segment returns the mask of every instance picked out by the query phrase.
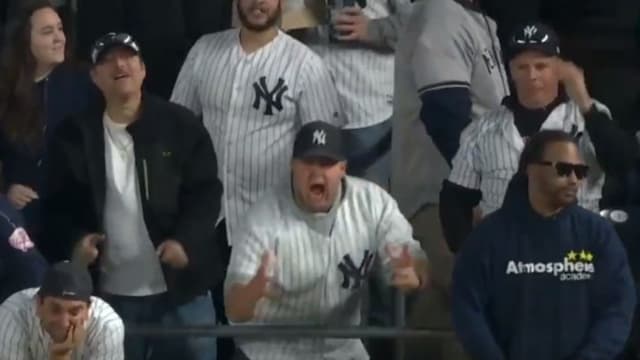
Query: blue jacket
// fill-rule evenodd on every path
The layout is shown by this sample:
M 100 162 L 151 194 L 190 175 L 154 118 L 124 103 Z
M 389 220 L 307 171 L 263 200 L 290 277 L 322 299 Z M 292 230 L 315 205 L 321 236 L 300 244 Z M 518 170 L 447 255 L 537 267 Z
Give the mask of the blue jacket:
M 45 146 L 37 151 L 31 150 L 26 145 L 9 141 L 6 134 L 0 133 L 0 160 L 3 165 L 3 175 L 4 193 L 13 184 L 21 184 L 33 188 L 43 198 L 45 179 L 42 163 L 47 161 L 47 147 L 57 126 L 68 116 L 85 110 L 91 99 L 97 99 L 97 91 L 91 81 L 88 71 L 83 71 L 67 65 L 60 65 L 45 79 L 35 84 L 35 90 L 44 105 Z M 34 200 L 23 209 L 26 225 L 32 235 L 37 236 L 40 229 L 40 218 L 41 208 L 40 201 Z
M 612 360 L 622 351 L 629 333 L 636 300 L 636 295 L 625 251 L 611 224 L 600 216 L 573 204 L 552 217 L 544 218 L 532 210 L 528 198 L 527 179 L 516 175 L 510 185 L 502 208 L 489 216 L 474 230 L 463 247 L 456 262 L 453 281 L 453 317 L 455 330 L 467 351 L 474 360 Z
M 11 244 L 9 239 L 16 229 L 24 226 L 24 222 L 21 215 L 8 201 L 5 197 L 0 197 L 0 303 L 13 293 L 27 288 L 40 286 L 43 277 L 48 265 L 39 252 L 33 247 L 25 251 Z

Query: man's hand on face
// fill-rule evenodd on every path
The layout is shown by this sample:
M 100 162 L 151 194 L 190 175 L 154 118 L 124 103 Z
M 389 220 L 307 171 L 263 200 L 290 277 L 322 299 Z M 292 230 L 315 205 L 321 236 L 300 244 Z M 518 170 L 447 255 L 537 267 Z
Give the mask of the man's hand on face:
M 83 344 L 86 338 L 85 319 L 75 322 L 70 325 L 65 338 L 62 342 L 53 342 L 49 349 L 49 360 L 72 360 L 73 352 Z

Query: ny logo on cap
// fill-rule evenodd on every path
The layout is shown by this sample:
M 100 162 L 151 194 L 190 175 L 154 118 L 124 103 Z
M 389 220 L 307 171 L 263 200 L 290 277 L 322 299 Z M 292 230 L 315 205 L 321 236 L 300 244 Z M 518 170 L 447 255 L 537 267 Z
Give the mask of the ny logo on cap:
M 313 137 L 312 141 L 314 144 L 321 145 L 326 145 L 326 134 L 324 130 L 315 130 L 313 133 Z
M 536 34 L 538 30 L 536 26 L 534 25 L 528 25 L 530 26 L 526 26 L 523 31 L 525 36 L 529 38 L 530 38 L 535 34 Z

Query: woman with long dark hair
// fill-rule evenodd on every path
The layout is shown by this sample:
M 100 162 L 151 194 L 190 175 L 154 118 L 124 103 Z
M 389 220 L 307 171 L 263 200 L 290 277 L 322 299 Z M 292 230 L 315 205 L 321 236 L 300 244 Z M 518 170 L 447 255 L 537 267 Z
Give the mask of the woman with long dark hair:
M 37 240 L 40 236 L 40 199 L 45 188 L 45 183 L 43 167 L 47 156 L 47 143 L 57 125 L 68 115 L 84 110 L 94 90 L 88 73 L 70 65 L 68 53 L 69 48 L 60 17 L 49 0 L 37 0 L 26 3 L 8 27 L 0 62 L 0 160 L 2 164 L 2 181 L 3 189 L 12 205 L 23 212 L 28 232 Z M 46 249 L 41 249 L 46 255 Z

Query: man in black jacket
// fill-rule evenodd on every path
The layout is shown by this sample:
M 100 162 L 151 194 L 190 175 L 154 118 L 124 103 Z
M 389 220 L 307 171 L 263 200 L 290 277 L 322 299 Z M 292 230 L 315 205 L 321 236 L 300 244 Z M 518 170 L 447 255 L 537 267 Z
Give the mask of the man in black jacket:
M 48 175 L 50 192 L 44 203 L 51 217 L 47 219 L 47 234 L 59 247 L 59 258 L 69 257 L 99 269 L 98 287 L 101 296 L 111 304 L 126 323 L 160 323 L 165 326 L 196 325 L 212 325 L 216 320 L 208 289 L 220 279 L 214 233 L 215 223 L 219 213 L 222 188 L 216 172 L 216 158 L 210 138 L 203 125 L 187 109 L 142 92 L 142 83 L 146 74 L 139 47 L 130 35 L 109 33 L 98 40 L 92 48 L 92 78 L 105 97 L 105 106 L 93 109 L 60 125 L 53 142 Z M 126 359 L 145 359 L 150 350 L 154 359 L 215 359 L 215 339 L 207 338 L 174 339 L 152 342 L 139 338 L 125 337 Z

